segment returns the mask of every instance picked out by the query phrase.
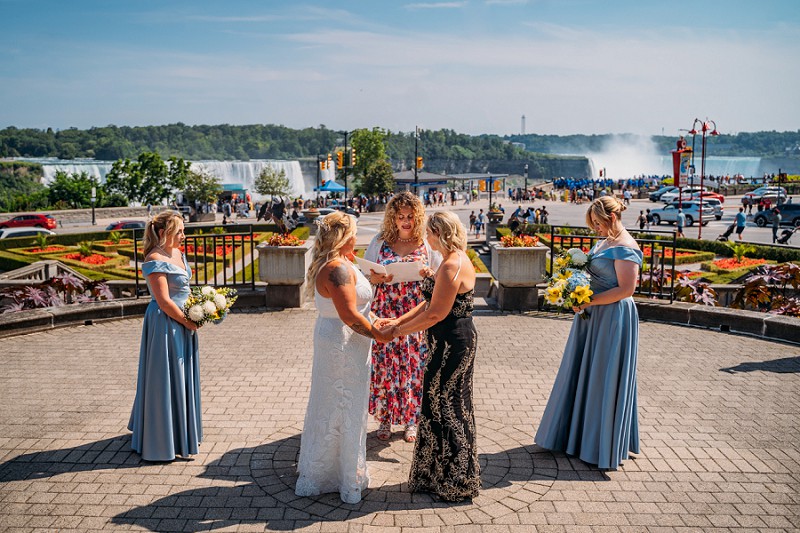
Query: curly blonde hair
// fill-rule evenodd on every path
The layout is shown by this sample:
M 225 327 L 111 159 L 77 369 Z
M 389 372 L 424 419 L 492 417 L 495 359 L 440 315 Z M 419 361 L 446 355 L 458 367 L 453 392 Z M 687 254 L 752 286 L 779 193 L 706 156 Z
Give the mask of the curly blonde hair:
M 456 214 L 448 211 L 435 212 L 427 218 L 427 227 L 432 233 L 438 237 L 440 248 L 448 252 L 452 252 L 456 250 L 466 250 L 467 242 L 466 229 Z
M 595 222 L 609 227 L 609 236 L 613 239 L 619 235 L 619 231 L 612 231 L 613 228 L 611 215 L 614 214 L 618 222 L 621 224 L 621 216 L 626 207 L 620 200 L 612 196 L 606 196 L 595 199 L 588 208 L 586 214 L 586 223 L 593 230 L 595 226 Z
M 377 238 L 384 240 L 391 244 L 397 241 L 399 237 L 399 231 L 395 220 L 397 215 L 401 209 L 408 208 L 412 209 L 414 225 L 412 236 L 419 242 L 423 241 L 424 221 L 425 214 L 423 204 L 417 195 L 406 191 L 394 195 L 389 201 L 386 206 L 384 218 Z
M 179 223 L 183 223 L 183 218 L 181 214 L 175 211 L 170 210 L 161 212 L 153 217 L 147 222 L 143 238 L 144 256 L 146 258 L 156 246 L 163 248 L 166 244 L 167 239 L 174 236 L 178 231 Z
M 313 249 L 312 261 L 306 276 L 306 293 L 310 298 L 314 293 L 317 275 L 323 266 L 331 260 L 341 257 L 341 250 L 356 233 L 356 223 L 352 216 L 340 211 L 336 211 L 327 215 L 320 220 L 319 226 Z

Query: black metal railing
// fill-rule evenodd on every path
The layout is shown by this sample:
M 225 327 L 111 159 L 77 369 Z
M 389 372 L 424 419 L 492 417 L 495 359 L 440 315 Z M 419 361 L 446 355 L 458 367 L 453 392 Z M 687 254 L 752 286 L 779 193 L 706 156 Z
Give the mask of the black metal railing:
M 255 290 L 255 237 L 252 226 L 238 226 L 236 232 L 216 233 L 206 233 L 216 226 L 198 227 L 191 228 L 201 233 L 187 234 L 184 241 L 184 252 L 192 272 L 191 285 L 208 285 L 230 287 L 248 287 Z M 143 278 L 139 275 L 141 242 L 143 238 L 143 230 L 134 230 L 134 255 L 136 278 L 136 296 L 146 293 Z
M 643 260 L 646 266 L 639 269 L 639 277 L 636 290 L 634 294 L 651 298 L 674 300 L 676 245 L 676 233 L 668 231 L 650 231 L 646 232 L 631 232 L 643 253 Z M 570 233 L 574 230 L 584 231 L 588 229 L 568 226 L 551 226 L 550 243 L 550 255 L 549 272 L 553 272 L 554 260 L 558 250 L 564 250 L 572 248 L 580 248 L 587 252 L 602 237 L 590 234 Z M 658 234 L 668 238 L 657 238 Z

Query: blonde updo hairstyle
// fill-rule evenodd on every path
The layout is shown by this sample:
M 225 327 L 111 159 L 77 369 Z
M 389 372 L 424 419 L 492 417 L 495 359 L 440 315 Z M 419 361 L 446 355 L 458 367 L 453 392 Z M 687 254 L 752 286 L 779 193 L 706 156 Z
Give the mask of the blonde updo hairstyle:
M 604 196 L 596 199 L 592 202 L 587 210 L 586 217 L 586 223 L 591 229 L 595 229 L 595 223 L 600 224 L 608 228 L 608 238 L 614 239 L 619 236 L 620 231 L 614 227 L 614 222 L 611 215 L 613 214 L 621 227 L 621 216 L 626 207 L 620 200 L 613 196 Z
M 414 225 L 412 237 L 418 242 L 423 241 L 424 221 L 425 214 L 423 204 L 418 196 L 410 192 L 401 192 L 393 196 L 386 205 L 384 218 L 377 238 L 392 243 L 396 242 L 399 237 L 399 231 L 396 222 L 396 217 L 400 210 L 406 208 L 412 209 Z
M 427 228 L 438 238 L 439 246 L 442 250 L 449 252 L 459 250 L 466 251 L 467 241 L 466 230 L 458 217 L 454 213 L 446 211 L 440 211 L 429 216 L 427 222 Z
M 161 212 L 153 217 L 147 222 L 143 239 L 144 255 L 146 258 L 153 249 L 157 246 L 163 249 L 167 241 L 175 236 L 179 230 L 179 226 L 183 221 L 182 215 L 175 211 L 168 210 Z
M 306 291 L 309 296 L 314 294 L 317 274 L 326 263 L 341 256 L 341 250 L 356 233 L 356 224 L 353 217 L 343 212 L 336 211 L 318 219 L 318 229 L 314 245 L 311 265 L 308 270 L 306 280 L 307 284 Z

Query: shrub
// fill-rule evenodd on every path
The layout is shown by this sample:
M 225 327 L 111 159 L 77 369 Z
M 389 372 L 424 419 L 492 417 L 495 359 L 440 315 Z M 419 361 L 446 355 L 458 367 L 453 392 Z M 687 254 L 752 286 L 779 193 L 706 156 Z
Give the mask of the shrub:
M 113 295 L 104 281 L 84 281 L 70 273 L 64 273 L 45 282 L 31 285 L 8 287 L 0 290 L 1 295 L 12 301 L 2 309 L 3 313 L 13 312 L 31 309 L 62 306 L 66 304 L 87 302 L 113 299 Z
M 744 309 L 752 309 L 782 315 L 800 317 L 800 298 L 797 291 L 800 287 L 800 266 L 793 263 L 785 263 L 778 265 L 766 265 L 758 268 L 755 273 L 747 278 L 744 285 L 737 293 L 730 307 Z

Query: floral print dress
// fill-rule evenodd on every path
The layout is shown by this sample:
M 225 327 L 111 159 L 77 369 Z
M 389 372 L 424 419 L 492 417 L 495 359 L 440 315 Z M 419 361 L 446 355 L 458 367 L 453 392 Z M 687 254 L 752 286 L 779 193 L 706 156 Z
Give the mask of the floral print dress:
M 425 361 L 427 357 L 427 348 L 424 332 L 398 337 L 388 343 L 372 342 L 372 373 L 369 411 L 381 424 L 408 425 L 416 425 L 421 402 Z M 372 304 L 372 310 L 379 318 L 396 318 L 406 313 L 424 301 L 419 282 L 379 283 Z M 402 261 L 407 262 L 418 261 L 425 264 L 430 264 L 424 243 L 411 253 L 402 257 L 395 253 L 385 241 L 380 247 L 377 263 L 386 264 Z

